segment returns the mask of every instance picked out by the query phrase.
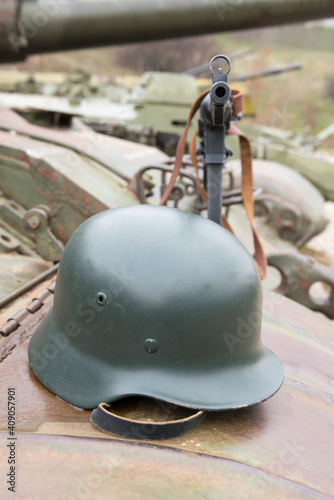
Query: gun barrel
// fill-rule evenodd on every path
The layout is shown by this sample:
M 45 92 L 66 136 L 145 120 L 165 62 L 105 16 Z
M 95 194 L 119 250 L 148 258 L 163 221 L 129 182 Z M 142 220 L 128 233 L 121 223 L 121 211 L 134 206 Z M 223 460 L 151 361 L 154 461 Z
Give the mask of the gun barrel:
M 295 71 L 300 71 L 303 67 L 302 63 L 297 62 L 292 64 L 281 66 L 271 68 L 253 73 L 242 75 L 236 76 L 231 78 L 231 81 L 237 82 L 241 82 L 249 80 L 252 80 L 260 78 L 274 76 L 285 73 Z
M 334 17 L 334 0 L 181 0 L 125 0 L 121 1 L 99 0 L 18 0 L 1 0 L 0 13 L 0 60 L 19 60 L 30 54 L 130 43 L 219 32 L 285 24 L 329 17 Z

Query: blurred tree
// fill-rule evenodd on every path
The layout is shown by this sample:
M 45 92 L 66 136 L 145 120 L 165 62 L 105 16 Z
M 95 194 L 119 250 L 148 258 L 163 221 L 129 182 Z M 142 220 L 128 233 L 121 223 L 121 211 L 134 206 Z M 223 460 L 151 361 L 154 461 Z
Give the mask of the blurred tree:
M 334 100 L 334 73 L 327 78 L 326 85 L 326 97 L 328 97 Z
M 118 65 L 128 69 L 141 73 L 145 71 L 159 71 L 182 72 L 193 67 L 209 62 L 211 58 L 222 50 L 216 37 L 194 37 L 175 40 L 169 40 L 161 42 L 154 42 L 139 44 L 118 48 L 115 58 Z M 222 52 L 227 52 L 225 47 Z

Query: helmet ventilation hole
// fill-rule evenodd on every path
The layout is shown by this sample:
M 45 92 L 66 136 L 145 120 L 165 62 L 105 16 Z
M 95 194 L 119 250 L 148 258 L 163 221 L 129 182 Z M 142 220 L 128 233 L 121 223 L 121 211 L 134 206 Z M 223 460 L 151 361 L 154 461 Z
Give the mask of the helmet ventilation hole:
M 102 292 L 98 292 L 96 296 L 96 301 L 99 306 L 104 306 L 106 304 L 107 300 L 107 295 Z

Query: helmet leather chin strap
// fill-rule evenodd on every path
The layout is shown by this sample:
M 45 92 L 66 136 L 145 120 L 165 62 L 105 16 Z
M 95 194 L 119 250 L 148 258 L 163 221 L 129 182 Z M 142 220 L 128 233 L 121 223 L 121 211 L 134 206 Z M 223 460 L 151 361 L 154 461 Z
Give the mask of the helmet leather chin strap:
M 158 422 L 149 422 L 134 420 L 122 417 L 112 412 L 109 405 L 105 403 L 100 403 L 98 407 L 93 410 L 90 419 L 93 424 L 104 431 L 126 438 L 132 439 L 155 440 L 162 440 L 181 436 L 191 431 L 205 418 L 206 411 L 199 411 L 188 417 L 172 421 Z
M 100 429 L 122 437 L 136 439 L 161 440 L 181 436 L 193 430 L 205 417 L 206 412 L 198 411 L 189 417 L 167 422 L 147 422 L 134 420 L 122 417 L 112 412 L 109 405 L 101 402 L 91 415 L 91 422 Z M 252 230 L 254 241 L 255 253 L 254 260 L 257 266 L 261 279 L 265 279 L 267 272 L 267 262 L 265 254 L 253 222 L 254 212 L 253 195 L 252 150 L 248 138 L 234 125 L 230 125 L 229 135 L 235 135 L 239 137 L 240 145 L 242 172 L 242 193 L 244 205 Z M 159 205 L 165 205 L 174 186 L 182 166 L 183 158 L 189 127 L 192 119 L 209 90 L 207 90 L 196 99 L 190 111 L 185 129 L 179 141 L 177 148 L 174 168 L 170 181 L 163 194 Z M 207 201 L 207 194 L 199 178 L 196 151 L 196 138 L 199 132 L 196 132 L 190 143 L 189 151 L 196 173 L 196 182 L 200 193 L 203 199 Z M 243 108 L 243 94 L 238 90 L 232 89 L 233 115 L 240 114 Z M 234 234 L 225 216 L 223 216 L 222 226 Z
M 244 206 L 251 228 L 253 236 L 255 253 L 253 257 L 262 281 L 267 277 L 267 261 L 265 253 L 258 234 L 254 225 L 253 177 L 252 168 L 252 148 L 249 139 L 233 124 L 231 124 L 227 134 L 231 135 L 235 135 L 239 137 L 241 163 L 242 171 L 242 195 Z M 183 157 L 186 145 L 188 132 L 192 119 L 200 107 L 201 103 L 210 91 L 210 88 L 198 96 L 191 108 L 185 129 L 179 140 L 176 151 L 174 168 L 169 182 L 161 198 L 160 205 L 165 205 L 171 193 L 181 169 L 183 161 Z M 199 170 L 196 152 L 196 139 L 199 131 L 197 131 L 190 142 L 189 147 L 189 151 L 196 174 L 196 183 L 203 200 L 207 201 L 207 194 L 199 178 Z M 243 111 L 243 95 L 241 91 L 237 89 L 232 89 L 232 111 L 235 117 Z M 222 217 L 222 226 L 233 234 L 233 231 L 225 216 Z

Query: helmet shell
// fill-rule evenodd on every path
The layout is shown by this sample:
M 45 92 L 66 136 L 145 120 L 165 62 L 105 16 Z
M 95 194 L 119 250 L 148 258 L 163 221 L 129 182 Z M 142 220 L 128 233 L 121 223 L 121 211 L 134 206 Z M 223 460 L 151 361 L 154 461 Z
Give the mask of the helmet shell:
M 276 356 L 261 343 L 262 288 L 257 269 L 249 253 L 235 237 L 218 225 L 199 216 L 171 208 L 143 205 L 108 210 L 91 218 L 78 228 L 67 243 L 60 262 L 55 291 L 53 308 L 32 336 L 29 347 L 29 359 L 32 369 L 44 385 L 65 401 L 82 408 L 94 408 L 101 402 L 110 402 L 131 395 L 149 396 L 188 407 L 210 410 L 222 410 L 252 405 L 268 398 L 278 390 L 283 380 L 282 368 Z

